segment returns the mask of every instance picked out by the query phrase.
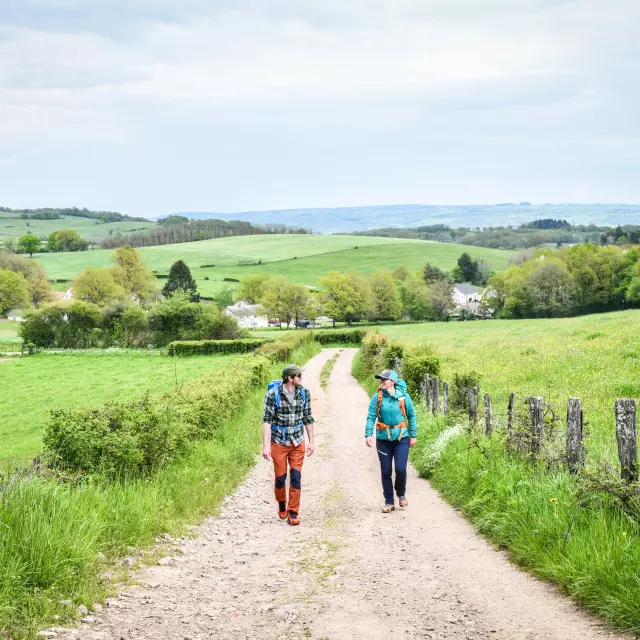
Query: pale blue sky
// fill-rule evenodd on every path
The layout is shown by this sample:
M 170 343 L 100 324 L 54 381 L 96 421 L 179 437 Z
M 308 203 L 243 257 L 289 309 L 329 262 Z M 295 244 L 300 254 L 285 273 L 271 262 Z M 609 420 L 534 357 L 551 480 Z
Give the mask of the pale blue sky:
M 639 53 L 640 2 L 623 0 L 212 0 L 2 0 L 0 7 L 0 205 L 22 207 L 75 205 L 152 216 L 174 211 L 240 211 L 258 209 L 404 203 L 457 204 L 514 201 L 640 202 Z

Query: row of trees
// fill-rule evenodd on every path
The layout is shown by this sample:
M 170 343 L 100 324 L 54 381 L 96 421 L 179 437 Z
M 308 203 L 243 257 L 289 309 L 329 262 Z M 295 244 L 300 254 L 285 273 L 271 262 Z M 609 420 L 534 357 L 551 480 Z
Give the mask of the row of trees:
M 242 221 L 227 221 L 214 219 L 202 220 L 189 220 L 184 216 L 172 215 L 162 221 L 160 225 L 146 231 L 128 234 L 115 233 L 101 240 L 101 247 L 108 249 L 125 245 L 140 247 L 174 244 L 234 236 L 293 233 L 300 234 L 312 233 L 305 229 L 289 227 L 281 224 L 263 225 L 257 225 Z
M 133 221 L 148 222 L 146 218 L 130 216 L 116 212 L 90 210 L 86 208 L 69 207 L 63 208 L 46 208 L 24 209 L 15 209 L 7 207 L 0 207 L 0 212 L 20 214 L 21 218 L 27 217 L 31 219 L 54 219 L 66 216 L 87 218 L 97 220 L 105 223 L 125 221 Z
M 487 296 L 484 302 L 495 310 L 496 316 L 505 318 L 552 317 L 607 311 L 640 305 L 640 246 L 625 251 L 616 246 L 598 246 L 587 243 L 553 252 L 549 249 L 540 249 L 530 256 L 524 255 L 521 260 L 489 279 Z
M 27 308 L 32 307 L 37 308 L 50 301 L 54 298 L 50 283 L 47 279 L 44 269 L 39 263 L 28 260 L 21 256 L 0 251 L 0 317 L 5 316 L 10 309 L 17 308 Z
M 89 248 L 89 242 L 83 239 L 78 231 L 71 229 L 62 229 L 52 232 L 48 237 L 46 243 L 37 235 L 30 232 L 17 239 L 12 236 L 5 237 L 2 244 L 2 249 L 7 252 L 14 253 L 28 253 L 31 257 L 33 253 L 42 252 L 64 252 L 84 251 Z

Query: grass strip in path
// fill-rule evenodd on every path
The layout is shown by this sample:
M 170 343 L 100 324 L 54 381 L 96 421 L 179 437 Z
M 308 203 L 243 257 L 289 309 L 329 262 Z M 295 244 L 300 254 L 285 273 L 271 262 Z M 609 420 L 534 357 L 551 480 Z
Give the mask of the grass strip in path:
M 328 383 L 332 372 L 340 353 L 337 353 L 325 363 L 321 371 L 320 377 L 321 387 L 326 393 L 328 389 Z

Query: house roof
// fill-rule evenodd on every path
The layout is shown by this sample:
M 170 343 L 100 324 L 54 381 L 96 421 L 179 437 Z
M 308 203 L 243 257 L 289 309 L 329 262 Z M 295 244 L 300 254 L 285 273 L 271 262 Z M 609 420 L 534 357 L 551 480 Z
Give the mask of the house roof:
M 467 295 L 475 293 L 479 293 L 481 290 L 480 288 L 470 284 L 464 283 L 457 283 L 453 286 L 463 294 Z
M 52 292 L 55 297 L 59 299 L 63 299 L 66 293 L 65 291 L 54 291 Z
M 234 316 L 239 318 L 242 317 L 253 317 L 257 316 L 257 312 L 260 305 L 254 304 L 249 304 L 244 301 L 238 301 L 237 303 L 231 306 L 227 306 L 225 310 Z

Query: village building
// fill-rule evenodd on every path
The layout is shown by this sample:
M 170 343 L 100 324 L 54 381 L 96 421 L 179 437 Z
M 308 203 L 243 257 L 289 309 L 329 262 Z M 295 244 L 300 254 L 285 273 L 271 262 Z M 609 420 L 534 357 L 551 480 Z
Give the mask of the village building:
M 237 320 L 239 326 L 243 328 L 250 329 L 265 327 L 269 327 L 269 322 L 267 317 L 259 314 L 260 305 L 256 304 L 251 304 L 243 300 L 239 300 L 233 305 L 225 307 L 224 311 L 226 315 L 233 317 Z

